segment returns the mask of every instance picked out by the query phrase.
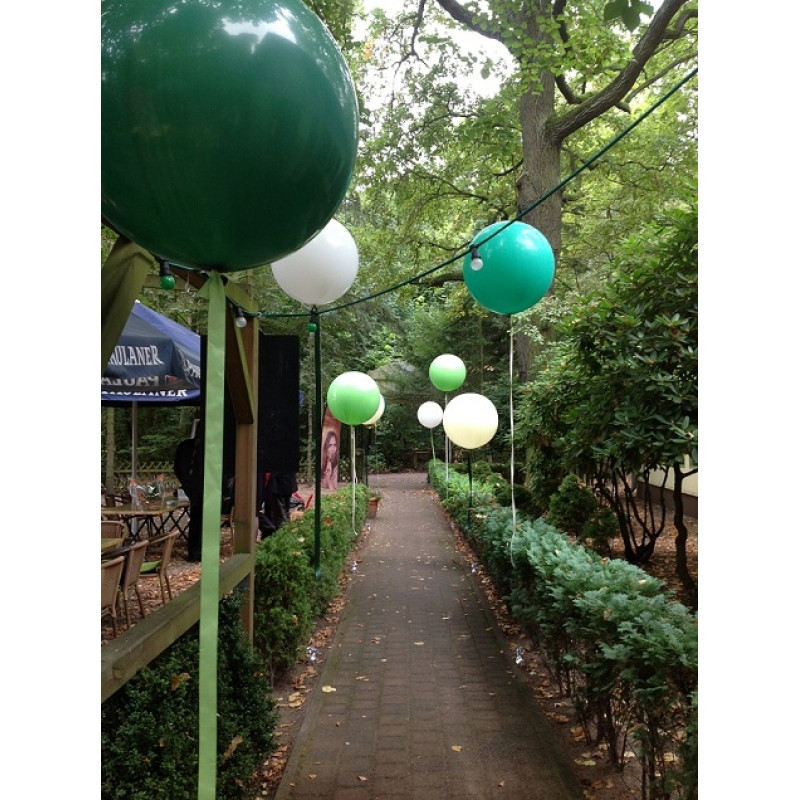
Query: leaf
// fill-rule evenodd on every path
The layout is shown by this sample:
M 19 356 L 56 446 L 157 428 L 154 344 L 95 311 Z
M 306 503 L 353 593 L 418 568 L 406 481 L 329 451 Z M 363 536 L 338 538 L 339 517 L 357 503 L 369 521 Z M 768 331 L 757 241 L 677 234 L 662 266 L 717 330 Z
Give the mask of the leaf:
M 450 749 L 456 752 L 461 752 L 462 750 L 462 746 L 456 745 L 452 745 Z
M 172 675 L 170 682 L 170 689 L 173 691 L 177 690 L 181 685 L 183 683 L 191 679 L 191 677 L 188 673 L 184 672 L 183 673 Z
M 244 741 L 242 735 L 236 735 L 231 741 L 228 747 L 223 755 L 223 759 L 227 759 L 234 753 L 238 746 L 240 744 Z
M 625 0 L 613 0 L 604 6 L 604 22 L 609 22 L 616 18 L 621 16 L 626 6 Z
M 337 691 L 335 687 L 328 685 L 324 685 L 321 690 L 325 693 L 330 693 L 335 692 Z

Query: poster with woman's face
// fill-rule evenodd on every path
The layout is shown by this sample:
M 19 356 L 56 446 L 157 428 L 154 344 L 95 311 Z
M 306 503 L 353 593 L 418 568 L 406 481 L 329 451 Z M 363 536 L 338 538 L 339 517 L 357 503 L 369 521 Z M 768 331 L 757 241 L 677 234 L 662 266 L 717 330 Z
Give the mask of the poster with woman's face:
M 334 491 L 338 488 L 338 474 L 341 424 L 326 407 L 322 425 L 321 479 L 322 488 L 327 490 Z

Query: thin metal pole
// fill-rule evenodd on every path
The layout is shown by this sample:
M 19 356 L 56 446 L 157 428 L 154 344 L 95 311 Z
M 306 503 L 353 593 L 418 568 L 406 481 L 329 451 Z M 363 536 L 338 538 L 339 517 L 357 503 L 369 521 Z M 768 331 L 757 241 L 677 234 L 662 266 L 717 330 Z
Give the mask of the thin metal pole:
M 321 521 L 321 474 L 322 440 L 321 357 L 319 312 L 314 306 L 311 313 L 311 326 L 313 324 L 315 360 L 315 393 L 314 416 L 315 462 L 315 507 L 314 530 L 314 548 L 313 563 L 316 579 L 321 579 L 320 555 Z

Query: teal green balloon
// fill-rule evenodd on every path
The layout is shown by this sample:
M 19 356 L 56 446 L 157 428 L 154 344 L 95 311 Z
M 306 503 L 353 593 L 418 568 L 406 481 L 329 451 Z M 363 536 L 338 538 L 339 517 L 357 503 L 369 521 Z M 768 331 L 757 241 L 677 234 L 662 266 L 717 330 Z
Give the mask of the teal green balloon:
M 327 402 L 333 416 L 341 422 L 353 426 L 363 424 L 372 418 L 380 408 L 381 394 L 377 383 L 369 376 L 364 373 L 356 371 L 350 371 L 341 374 L 332 381 L 327 392 Z
M 145 249 L 173 263 L 231 273 L 272 262 L 299 249 L 326 226 L 343 200 L 353 174 L 358 140 L 358 107 L 352 79 L 340 50 L 320 19 L 300 0 L 223 0 L 174 3 L 170 0 L 121 0 L 102 3 L 101 20 L 101 212 L 107 223 Z
M 463 265 L 463 276 L 469 292 L 479 304 L 496 313 L 509 314 L 520 312 L 533 306 L 547 294 L 555 276 L 555 260 L 552 248 L 545 236 L 535 228 L 522 221 L 495 223 L 483 229 L 474 237 L 472 244 L 478 246 L 478 253 L 483 265 L 478 269 L 474 269 L 472 252 L 466 254 Z M 492 238 L 488 239 L 496 231 L 502 231 Z
M 429 366 L 429 377 L 433 385 L 441 391 L 447 392 L 454 391 L 462 385 L 466 377 L 466 366 L 460 358 L 452 354 L 442 354 L 434 359 Z

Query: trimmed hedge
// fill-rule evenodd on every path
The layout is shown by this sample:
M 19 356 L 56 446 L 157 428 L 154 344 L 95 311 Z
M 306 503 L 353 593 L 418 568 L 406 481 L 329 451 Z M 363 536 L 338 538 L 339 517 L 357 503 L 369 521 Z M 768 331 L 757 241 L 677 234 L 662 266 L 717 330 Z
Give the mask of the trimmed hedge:
M 677 601 L 663 583 L 625 561 L 605 558 L 575 542 L 542 519 L 532 519 L 520 513 L 514 530 L 511 509 L 496 505 L 489 487 L 451 470 L 446 478 L 442 462 L 430 462 L 428 479 L 505 596 L 510 613 L 540 649 L 563 691 L 571 696 L 589 739 L 607 743 L 612 762 L 620 765 L 627 749 L 633 748 L 642 770 L 642 800 L 697 797 L 697 689 L 698 661 L 697 617 Z
M 101 795 L 104 800 L 176 800 L 197 797 L 199 707 L 198 695 L 199 659 L 199 625 L 195 625 L 166 651 L 101 705 Z M 275 748 L 274 731 L 278 718 L 269 683 L 258 657 L 247 642 L 240 620 L 241 599 L 235 593 L 221 601 L 219 617 L 217 728 L 219 754 L 216 797 L 220 800 L 239 800 L 244 797 L 244 787 L 264 755 Z
M 339 579 L 346 559 L 365 520 L 368 490 L 358 483 L 355 487 L 355 517 L 353 513 L 352 486 L 322 497 L 320 533 L 320 577 L 316 579 L 313 562 L 315 531 L 315 511 L 307 512 L 297 520 L 286 522 L 272 535 L 258 545 L 256 553 L 254 631 L 254 646 L 262 654 L 273 681 L 296 663 L 310 635 L 314 620 L 323 615 L 328 605 L 339 593 Z

